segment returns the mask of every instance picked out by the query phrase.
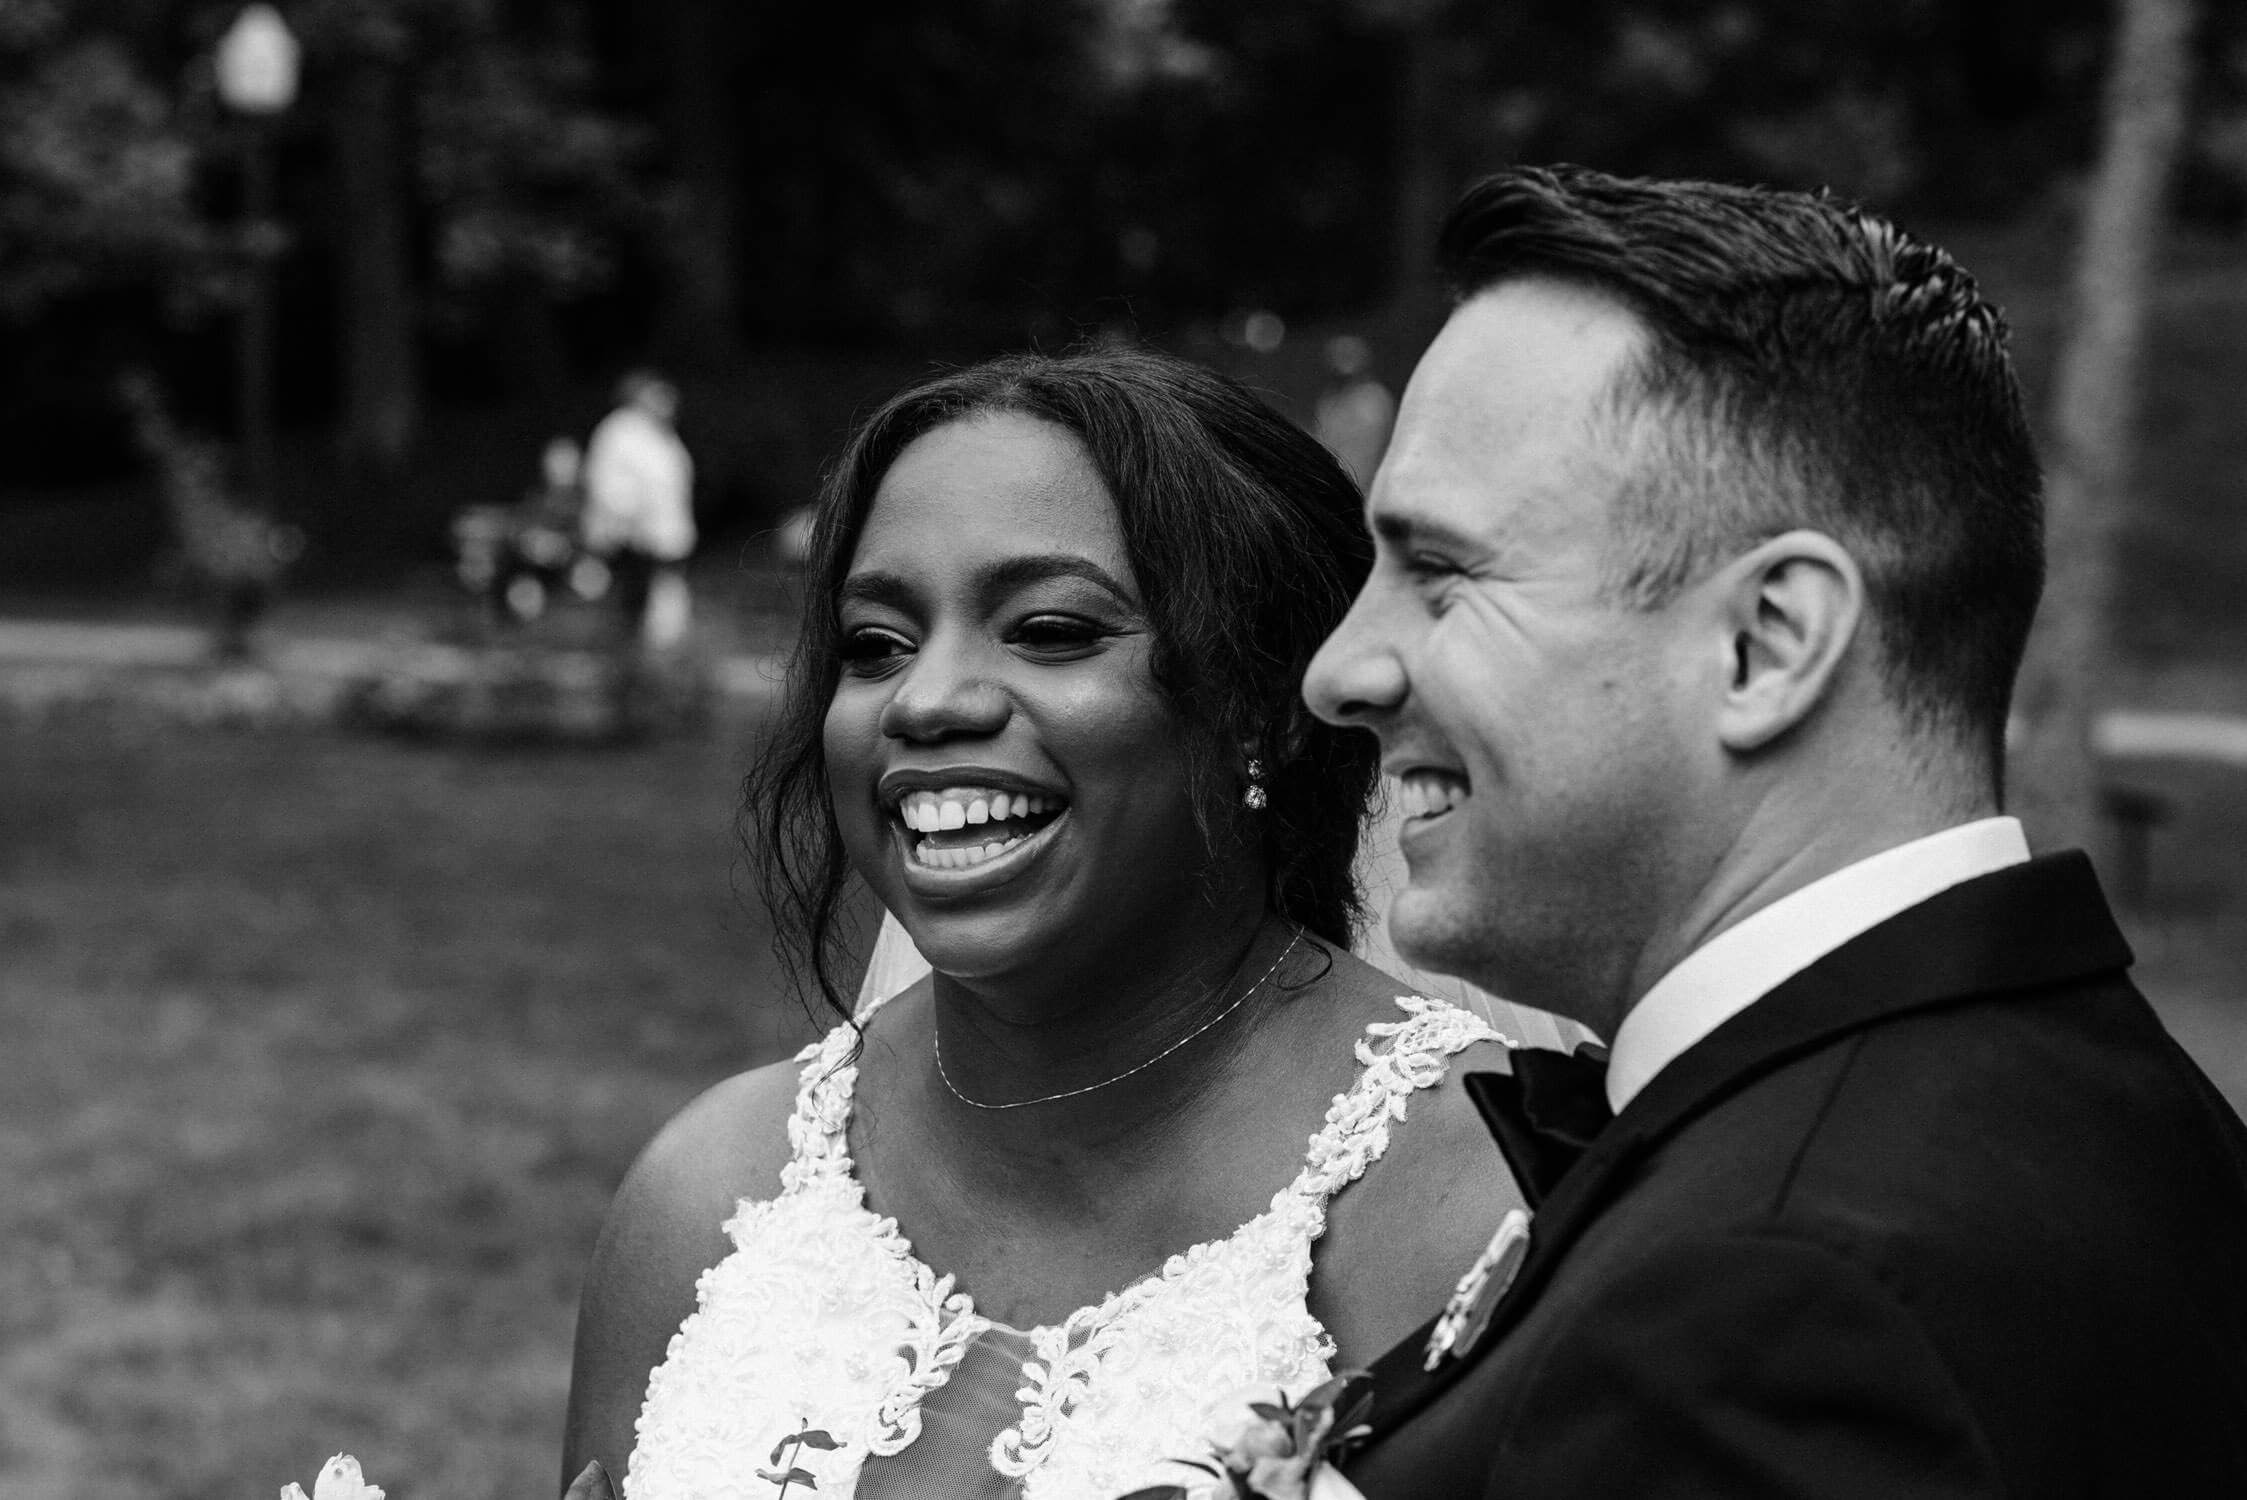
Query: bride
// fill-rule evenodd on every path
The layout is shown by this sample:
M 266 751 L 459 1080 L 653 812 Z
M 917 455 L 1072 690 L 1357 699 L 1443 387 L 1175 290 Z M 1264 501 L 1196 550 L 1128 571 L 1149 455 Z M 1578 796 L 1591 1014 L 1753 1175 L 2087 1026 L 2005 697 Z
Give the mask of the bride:
M 862 880 L 931 966 L 892 995 L 877 963 L 865 1004 L 796 1059 L 722 1082 L 665 1126 L 620 1187 L 583 1289 L 564 1466 L 622 1471 L 627 1500 L 706 1500 L 783 1494 L 1105 1500 L 1150 1484 L 1208 1482 L 1178 1461 L 1214 1399 L 1251 1387 L 1297 1394 L 1382 1352 L 1429 1316 L 1519 1196 L 1453 1074 L 1491 1063 L 1529 1021 L 1417 996 L 1347 950 L 1362 909 L 1353 863 L 1376 774 L 1374 742 L 1312 720 L 1296 698 L 1301 672 L 1369 566 L 1354 487 L 1321 447 L 1236 385 L 1201 368 L 1145 352 L 1013 358 L 936 378 L 893 399 L 858 430 L 827 483 L 808 561 L 806 618 L 782 716 L 749 787 L 763 889 L 800 979 L 842 1014 L 843 921 Z

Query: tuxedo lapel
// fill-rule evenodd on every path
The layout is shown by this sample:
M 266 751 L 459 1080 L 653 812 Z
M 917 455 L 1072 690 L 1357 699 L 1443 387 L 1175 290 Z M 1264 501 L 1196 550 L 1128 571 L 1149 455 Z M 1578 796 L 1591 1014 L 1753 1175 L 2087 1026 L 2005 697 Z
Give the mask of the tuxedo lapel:
M 1964 882 L 1883 923 L 1827 955 L 1740 1012 L 1654 1077 L 1536 1208 L 1527 1255 L 1478 1344 L 1426 1372 L 1422 1356 L 1433 1321 L 1374 1362 L 1373 1441 L 1411 1418 L 1497 1344 L 1530 1307 L 1574 1240 L 1633 1179 L 1634 1168 L 1662 1141 L 1702 1112 L 1780 1066 L 1851 1031 L 1925 1007 L 2125 969 L 2132 959 L 2084 854 L 2070 850 Z
M 1865 1025 L 1934 1005 L 2013 990 L 2031 989 L 2129 967 L 2133 955 L 2113 920 L 2086 855 L 2071 851 L 2026 862 L 1952 887 L 1841 946 L 1749 1006 L 1654 1077 L 1618 1118 L 1617 1127 L 1649 1140 L 1666 1135 L 1703 1110 L 1789 1060 Z

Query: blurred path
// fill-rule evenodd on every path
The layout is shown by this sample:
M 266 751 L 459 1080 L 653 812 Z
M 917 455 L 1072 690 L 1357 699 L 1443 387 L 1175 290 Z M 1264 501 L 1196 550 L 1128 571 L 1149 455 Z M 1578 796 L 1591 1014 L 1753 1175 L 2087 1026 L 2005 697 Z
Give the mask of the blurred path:
M 187 669 L 210 664 L 207 633 L 192 625 L 129 624 L 0 617 L 0 676 L 68 674 L 122 670 Z M 2119 759 L 2191 760 L 2247 769 L 2247 713 L 2131 708 L 2107 712 L 2096 726 L 2100 753 Z M 406 649 L 439 670 L 454 659 L 464 673 L 473 654 L 465 648 L 438 643 L 330 634 L 298 634 L 281 625 L 264 632 L 265 652 L 259 664 L 280 676 L 340 682 L 364 676 Z M 778 652 L 735 651 L 718 657 L 713 670 L 720 692 L 729 699 L 756 700 L 778 694 L 786 659 Z
M 76 681 L 96 676 L 222 668 L 211 658 L 208 632 L 194 626 L 141 623 L 129 624 L 0 617 L 0 694 L 11 686 L 34 686 L 33 697 L 48 697 L 57 679 Z M 268 672 L 285 682 L 336 687 L 369 676 L 404 655 L 412 657 L 419 671 L 441 676 L 450 670 L 465 677 L 476 655 L 468 648 L 386 632 L 376 635 L 300 634 L 282 626 L 260 630 L 261 654 L 252 662 L 239 664 L 242 672 Z M 736 650 L 715 659 L 712 672 L 720 693 L 728 699 L 752 701 L 778 693 L 786 661 L 777 653 Z M 588 668 L 600 660 L 596 652 L 554 650 L 556 658 L 583 657 Z

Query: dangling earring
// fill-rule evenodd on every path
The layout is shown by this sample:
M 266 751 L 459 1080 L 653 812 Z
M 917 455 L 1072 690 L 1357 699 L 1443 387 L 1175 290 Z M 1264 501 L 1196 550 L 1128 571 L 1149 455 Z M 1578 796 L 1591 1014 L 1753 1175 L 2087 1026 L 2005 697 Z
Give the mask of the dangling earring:
M 1264 773 L 1263 761 L 1251 757 L 1247 763 L 1246 771 L 1247 783 L 1242 796 L 1243 805 L 1253 811 L 1262 811 L 1268 804 L 1268 795 L 1263 783 Z

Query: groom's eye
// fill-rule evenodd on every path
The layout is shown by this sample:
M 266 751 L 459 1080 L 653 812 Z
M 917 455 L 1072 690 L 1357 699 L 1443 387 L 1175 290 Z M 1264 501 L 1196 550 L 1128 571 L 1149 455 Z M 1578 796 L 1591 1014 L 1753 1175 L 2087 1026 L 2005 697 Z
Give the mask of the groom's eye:
M 1464 575 L 1465 570 L 1445 556 L 1423 553 L 1410 553 L 1403 560 L 1403 567 L 1415 587 L 1433 596 L 1431 602 L 1440 607 L 1448 590 L 1446 586 Z
M 1422 552 L 1407 554 L 1404 563 L 1406 570 L 1417 579 L 1432 579 L 1457 575 L 1461 570 L 1449 558 Z

